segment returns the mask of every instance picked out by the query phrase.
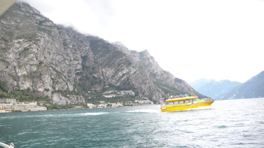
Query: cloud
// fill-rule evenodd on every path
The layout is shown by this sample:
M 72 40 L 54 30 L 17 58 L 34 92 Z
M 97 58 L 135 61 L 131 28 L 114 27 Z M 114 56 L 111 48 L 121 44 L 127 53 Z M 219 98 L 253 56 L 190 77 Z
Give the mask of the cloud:
M 45 1 L 39 0 L 38 1 L 34 0 L 16 0 L 19 2 L 25 2 L 29 4 L 33 7 L 38 9 L 42 14 L 44 14 L 48 12 L 52 12 L 52 11 L 56 10 L 56 6 L 55 8 L 54 5 L 51 4 L 49 0 Z
M 169 71 L 177 77 L 190 81 L 201 78 L 213 78 L 217 80 L 226 79 L 244 82 L 252 76 L 257 74 L 264 69 L 264 65 L 261 65 L 262 61 L 262 52 L 264 48 L 263 42 L 264 38 L 264 21 L 263 17 L 264 11 L 264 5 L 263 0 L 223 0 L 219 1 L 207 0 L 186 0 L 182 1 L 172 0 L 128 0 L 124 1 L 120 0 L 55 0 L 22 0 L 27 2 L 53 21 L 58 24 L 63 24 L 67 26 L 73 26 L 79 31 L 86 34 L 96 35 L 111 42 L 120 41 L 130 49 L 141 51 L 147 49 L 164 69 Z M 191 69 L 196 73 L 185 73 Z

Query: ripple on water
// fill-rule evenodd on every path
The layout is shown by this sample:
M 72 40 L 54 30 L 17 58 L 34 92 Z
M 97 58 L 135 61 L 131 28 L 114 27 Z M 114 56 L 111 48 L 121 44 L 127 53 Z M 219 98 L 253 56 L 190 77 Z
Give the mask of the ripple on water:
M 138 110 L 126 111 L 129 113 L 160 113 L 160 111 L 159 110 L 147 109 L 142 109 Z
M 218 126 L 216 127 L 221 129 L 224 128 L 228 128 L 228 126 L 224 125 L 219 125 L 221 126 Z
M 62 147 L 264 147 L 264 126 L 263 115 L 259 114 L 264 112 L 262 107 L 255 108 L 258 110 L 251 110 L 252 106 L 256 106 L 264 100 L 256 99 L 253 101 L 247 100 L 217 101 L 213 104 L 211 110 L 193 110 L 180 112 L 164 113 L 160 112 L 159 106 L 150 106 L 128 107 L 105 109 L 79 110 L 37 112 L 0 114 L 0 141 L 6 143 L 13 142 L 16 147 L 35 147 L 42 148 L 49 147 L 53 148 Z

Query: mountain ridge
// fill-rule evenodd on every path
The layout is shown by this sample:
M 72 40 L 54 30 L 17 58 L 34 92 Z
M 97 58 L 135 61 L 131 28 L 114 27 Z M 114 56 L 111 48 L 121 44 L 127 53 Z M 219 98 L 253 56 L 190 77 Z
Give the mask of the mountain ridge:
M 138 96 L 147 97 L 157 102 L 161 102 L 168 94 L 172 92 L 176 94 L 185 93 L 189 93 L 192 88 L 189 84 L 166 71 L 162 69 L 151 55 L 146 51 L 139 52 L 135 51 L 130 51 L 127 47 L 108 42 L 98 37 L 82 34 L 69 27 L 54 24 L 50 19 L 40 14 L 40 12 L 26 3 L 21 2 L 17 2 L 0 17 L 0 80 L 3 92 L 11 97 L 14 97 L 21 100 L 26 99 L 25 94 L 29 95 L 36 95 L 54 100 L 65 100 L 70 104 L 75 104 L 88 102 L 91 97 L 97 98 L 99 101 L 102 97 L 102 93 L 106 88 L 131 90 L 135 91 Z M 86 92 L 94 90 L 97 94 L 92 96 Z M 205 97 L 199 93 L 195 91 L 198 96 Z
M 238 99 L 249 98 L 253 98 L 264 97 L 264 92 L 263 94 L 264 86 L 264 71 L 261 72 L 255 76 L 254 76 L 247 81 L 239 85 L 233 89 L 224 96 L 225 99 Z
M 196 90 L 203 94 L 205 94 L 205 95 L 214 97 L 217 100 L 222 100 L 224 99 L 224 95 L 230 91 L 237 86 L 241 84 L 240 82 L 227 80 L 222 80 L 218 81 L 213 81 L 206 84 L 200 88 Z

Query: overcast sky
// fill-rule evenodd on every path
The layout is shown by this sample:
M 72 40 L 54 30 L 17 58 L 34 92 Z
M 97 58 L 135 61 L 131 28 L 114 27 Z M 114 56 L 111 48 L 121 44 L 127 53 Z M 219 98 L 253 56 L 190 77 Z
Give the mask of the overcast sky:
M 95 35 L 111 42 L 120 41 L 127 47 L 132 50 L 142 51 L 147 49 L 163 69 L 169 71 L 175 76 L 189 82 L 199 79 L 204 78 L 219 80 L 227 79 L 233 81 L 244 82 L 264 70 L 264 0 L 73 0 L 22 0 L 27 2 L 55 23 L 73 27 L 80 32 L 86 34 Z

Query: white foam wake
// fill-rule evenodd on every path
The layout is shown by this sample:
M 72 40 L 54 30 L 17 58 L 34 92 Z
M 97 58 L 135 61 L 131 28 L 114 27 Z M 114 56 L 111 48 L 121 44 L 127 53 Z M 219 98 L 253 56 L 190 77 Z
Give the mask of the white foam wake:
M 82 113 L 79 115 L 84 116 L 94 116 L 99 115 L 108 114 L 108 112 L 94 112 L 90 113 Z
M 159 111 L 158 110 L 148 109 L 139 109 L 141 110 L 136 110 L 128 111 L 126 112 L 137 113 L 158 113 Z

